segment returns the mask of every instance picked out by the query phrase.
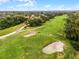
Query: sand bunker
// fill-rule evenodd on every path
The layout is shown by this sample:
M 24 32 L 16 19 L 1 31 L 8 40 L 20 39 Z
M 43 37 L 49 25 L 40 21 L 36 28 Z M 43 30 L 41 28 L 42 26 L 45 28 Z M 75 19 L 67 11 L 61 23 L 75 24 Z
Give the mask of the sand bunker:
M 36 32 L 29 32 L 28 34 L 23 37 L 29 37 L 33 36 L 37 34 Z
M 51 54 L 57 52 L 63 52 L 64 48 L 64 43 L 60 41 L 59 42 L 55 42 L 51 44 L 47 45 L 49 46 L 44 47 L 42 51 L 43 51 L 43 53 L 47 54 Z

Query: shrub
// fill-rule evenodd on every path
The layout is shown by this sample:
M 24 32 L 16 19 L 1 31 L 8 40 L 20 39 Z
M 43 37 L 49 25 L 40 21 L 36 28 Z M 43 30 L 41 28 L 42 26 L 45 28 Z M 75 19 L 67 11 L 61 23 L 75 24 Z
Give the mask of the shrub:
M 42 18 L 43 22 L 45 22 L 49 20 L 49 19 L 46 15 L 42 14 L 39 16 Z
M 75 13 L 71 14 L 69 14 L 67 19 L 66 20 L 65 29 L 66 37 L 72 41 L 73 47 L 75 47 L 78 51 L 79 49 L 79 42 L 78 44 L 79 40 L 79 14 Z
M 40 18 L 31 18 L 33 19 L 28 19 L 26 23 L 30 26 L 32 26 L 33 27 L 42 25 L 42 19 Z
M 7 17 L 3 18 L 4 19 L 0 21 L 0 30 L 11 27 L 24 22 L 25 20 L 26 22 L 26 18 L 22 16 L 15 16 L 11 17 Z
M 30 16 L 26 22 L 27 25 L 28 23 L 28 26 L 34 27 L 35 26 L 39 26 L 46 22 L 47 21 L 51 18 L 55 16 L 52 16 L 48 14 L 39 14 L 38 16 L 32 15 Z

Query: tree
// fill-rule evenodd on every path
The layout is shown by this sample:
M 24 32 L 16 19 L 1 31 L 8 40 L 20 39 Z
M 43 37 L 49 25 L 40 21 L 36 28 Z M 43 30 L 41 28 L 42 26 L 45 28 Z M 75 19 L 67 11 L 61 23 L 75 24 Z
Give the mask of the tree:
M 65 29 L 66 37 L 71 40 L 72 43 L 74 48 L 78 50 L 79 50 L 79 14 L 77 13 L 72 13 L 74 14 L 69 14 L 67 19 L 66 20 Z

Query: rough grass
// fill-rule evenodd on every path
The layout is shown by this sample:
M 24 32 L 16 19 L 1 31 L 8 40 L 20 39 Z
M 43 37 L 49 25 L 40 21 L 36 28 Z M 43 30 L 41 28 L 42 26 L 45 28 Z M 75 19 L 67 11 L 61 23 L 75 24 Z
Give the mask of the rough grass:
M 0 59 L 74 59 L 75 57 L 75 51 L 72 47 L 70 43 L 70 41 L 65 38 L 64 27 L 65 20 L 63 19 L 67 16 L 63 15 L 65 16 L 58 16 L 53 19 L 52 19 L 44 24 L 43 23 L 43 27 L 42 25 L 41 28 L 34 31 L 38 32 L 38 34 L 34 36 L 28 38 L 24 37 L 27 33 L 28 29 L 27 28 L 24 32 L 18 33 L 16 34 L 6 38 L 7 39 L 1 40 L 0 41 Z M 54 42 L 56 41 L 60 41 L 64 42 L 65 46 L 64 48 L 64 52 L 60 53 L 56 53 L 48 55 L 43 53 L 42 50 L 45 46 L 53 42 Z
M 5 35 L 17 30 L 25 24 L 22 24 L 12 27 L 2 30 L 0 30 L 0 36 Z

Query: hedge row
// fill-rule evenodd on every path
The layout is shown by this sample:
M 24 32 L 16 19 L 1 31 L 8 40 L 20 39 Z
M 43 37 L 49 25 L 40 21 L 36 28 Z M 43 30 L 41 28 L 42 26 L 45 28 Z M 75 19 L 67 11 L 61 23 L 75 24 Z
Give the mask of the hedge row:
M 32 27 L 36 26 L 40 26 L 41 25 L 47 21 L 54 16 L 51 15 L 50 17 L 50 15 L 48 16 L 44 14 L 40 14 L 42 15 L 30 17 L 26 22 L 27 25 L 28 23 L 28 26 L 32 26 Z
M 14 16 L 12 17 L 8 17 L 2 18 L 2 20 L 0 22 L 0 30 L 14 26 L 23 22 L 26 21 L 26 18 L 22 16 Z
M 30 14 L 32 15 L 22 16 L 10 16 L 2 18 L 0 18 L 0 30 L 8 28 L 16 25 L 24 22 L 27 24 L 29 25 L 27 26 L 32 26 L 32 27 L 36 26 L 40 26 L 41 25 L 47 21 L 55 16 L 60 15 L 62 14 L 56 13 L 45 13 L 43 14 L 37 14 L 39 15 L 32 14 L 34 15 Z

